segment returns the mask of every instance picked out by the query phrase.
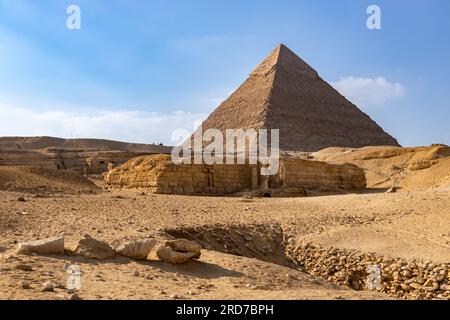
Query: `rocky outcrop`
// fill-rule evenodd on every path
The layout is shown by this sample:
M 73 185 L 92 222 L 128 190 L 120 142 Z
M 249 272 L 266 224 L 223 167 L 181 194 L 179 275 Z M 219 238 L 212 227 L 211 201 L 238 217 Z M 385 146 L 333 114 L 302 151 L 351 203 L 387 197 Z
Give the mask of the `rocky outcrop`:
M 41 168 L 76 171 L 83 174 L 90 174 L 99 175 L 113 168 L 123 164 L 132 158 L 140 155 L 160 153 L 170 153 L 171 147 L 159 145 L 141 144 L 133 144 L 114 141 L 95 139 L 64 139 L 48 137 L 0 137 L 0 166 L 33 166 Z
M 309 155 L 316 160 L 334 164 L 343 164 L 350 163 L 356 165 L 364 170 L 366 175 L 368 188 L 389 188 L 394 186 L 401 191 L 405 190 L 409 191 L 425 189 L 438 186 L 445 186 L 450 184 L 450 175 L 448 174 L 450 165 L 450 147 L 443 145 L 434 145 L 426 147 L 412 147 L 408 148 L 392 147 L 368 147 L 356 149 L 350 148 L 328 148 Z

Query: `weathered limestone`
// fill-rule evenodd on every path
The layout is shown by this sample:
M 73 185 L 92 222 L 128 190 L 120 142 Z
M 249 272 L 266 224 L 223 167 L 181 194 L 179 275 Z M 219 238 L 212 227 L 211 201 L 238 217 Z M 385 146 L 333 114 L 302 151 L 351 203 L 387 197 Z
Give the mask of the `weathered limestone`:
M 157 254 L 160 259 L 165 262 L 167 262 L 173 264 L 182 264 L 197 256 L 197 254 L 193 252 L 180 252 L 174 251 L 172 248 L 165 246 L 158 249 Z
M 115 257 L 115 251 L 106 243 L 92 238 L 88 235 L 85 235 L 83 239 L 80 240 L 76 249 L 75 252 L 76 253 L 87 258 L 98 259 L 107 259 Z
M 108 187 L 117 188 L 145 188 L 154 193 L 173 194 L 189 194 L 193 195 L 197 194 L 220 195 L 234 193 L 246 189 L 251 188 L 252 182 L 252 167 L 248 165 L 193 165 L 183 164 L 177 165 L 172 163 L 169 155 L 156 155 L 154 156 L 143 156 L 132 159 L 125 164 L 109 172 L 105 176 L 105 181 Z
M 163 246 L 157 250 L 157 254 L 159 258 L 163 261 L 174 264 L 181 264 L 186 262 L 192 259 L 198 259 L 201 254 L 201 245 L 195 242 L 184 239 L 178 239 L 171 241 L 167 241 L 164 246 Z
M 25 253 L 48 254 L 64 254 L 64 237 L 55 236 L 50 238 L 34 241 L 19 243 L 18 248 L 18 253 Z
M 199 256 L 202 248 L 201 245 L 196 242 L 184 239 L 176 239 L 178 240 L 174 240 L 168 241 L 164 244 L 170 247 L 171 248 L 175 251 L 180 252 L 192 252 L 198 254 Z
M 141 260 L 142 259 L 146 259 L 149 254 L 156 243 L 156 240 L 148 238 L 144 239 L 134 240 L 126 240 L 117 245 L 115 248 L 116 253 L 123 256 L 133 259 Z
M 186 194 L 193 195 L 197 194 L 218 195 L 230 194 L 242 191 L 258 188 L 265 192 L 271 189 L 281 188 L 281 193 L 292 194 L 306 194 L 304 189 L 327 190 L 358 190 L 364 188 L 366 184 L 364 171 L 356 166 L 351 164 L 337 165 L 322 162 L 299 159 L 281 159 L 279 174 L 270 177 L 259 175 L 259 166 L 246 164 L 217 164 L 211 165 L 189 164 L 176 164 L 172 163 L 169 155 L 140 156 L 131 160 L 125 164 L 105 174 L 105 184 L 111 188 L 145 188 L 155 193 L 178 194 Z
M 363 170 L 355 165 L 349 164 L 338 165 L 317 161 L 298 159 L 282 159 L 280 162 L 280 169 L 277 176 L 271 177 L 271 187 L 293 187 L 309 189 L 326 190 L 358 190 L 363 189 L 366 185 L 366 178 Z

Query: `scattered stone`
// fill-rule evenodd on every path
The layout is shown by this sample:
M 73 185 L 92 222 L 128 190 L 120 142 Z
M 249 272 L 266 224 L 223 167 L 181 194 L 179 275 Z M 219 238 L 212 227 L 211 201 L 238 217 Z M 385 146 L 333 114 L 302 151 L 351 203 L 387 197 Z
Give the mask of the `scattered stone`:
M 62 284 L 58 283 L 59 284 L 54 284 L 54 287 L 58 289 L 66 289 L 66 286 Z
M 68 294 L 67 296 L 67 300 L 82 300 L 77 293 L 71 293 L 73 294 Z
M 133 259 L 146 259 L 155 245 L 156 244 L 156 240 L 148 238 L 144 239 L 136 240 L 135 241 L 129 240 L 124 241 L 117 246 L 115 250 L 117 254 Z
M 136 270 L 132 272 L 131 275 L 131 276 L 135 277 L 139 277 L 140 274 L 139 271 Z
M 45 282 L 42 289 L 43 292 L 53 292 L 55 287 L 53 283 L 51 282 Z
M 163 261 L 173 264 L 182 264 L 188 261 L 193 258 L 197 257 L 200 255 L 198 253 L 190 252 L 180 252 L 174 251 L 171 247 L 167 246 L 164 246 L 157 250 L 157 256 Z
M 90 235 L 85 235 L 83 239 L 80 240 L 77 247 L 75 251 L 78 254 L 87 258 L 96 259 L 109 259 L 114 257 L 115 253 L 113 249 L 106 243 L 95 239 L 89 236 Z
M 31 287 L 30 288 L 30 284 L 29 282 L 25 280 L 21 280 L 20 282 L 19 280 L 18 286 L 19 288 L 26 289 L 30 289 Z
M 175 240 L 165 242 L 165 245 L 170 247 L 171 248 L 175 251 L 180 252 L 191 252 L 200 255 L 201 249 L 202 249 L 201 245 L 196 242 L 184 239 L 179 239 Z
M 59 236 L 53 237 L 41 240 L 27 242 L 19 243 L 18 248 L 18 253 L 25 253 L 48 254 L 64 254 L 64 238 Z
M 330 282 L 350 287 L 357 290 L 367 289 L 370 281 L 376 281 L 378 268 L 381 276 L 379 286 L 372 287 L 377 291 L 399 298 L 412 299 L 436 299 L 440 295 L 448 299 L 450 298 L 450 280 L 448 276 L 450 269 L 450 263 L 438 265 L 429 261 L 409 261 L 402 259 L 379 256 L 372 253 L 363 253 L 354 249 L 325 248 L 308 241 L 302 241 L 288 244 L 288 249 L 295 260 L 300 262 L 305 271 L 312 275 L 320 277 Z

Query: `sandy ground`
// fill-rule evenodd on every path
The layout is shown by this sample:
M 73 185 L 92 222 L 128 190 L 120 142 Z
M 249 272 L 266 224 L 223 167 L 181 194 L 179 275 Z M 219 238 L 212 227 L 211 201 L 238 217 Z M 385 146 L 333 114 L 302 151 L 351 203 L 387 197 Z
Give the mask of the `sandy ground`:
M 74 256 L 48 257 L 13 255 L 8 258 L 8 251 L 16 247 L 17 242 L 32 240 L 61 234 L 65 236 L 69 246 L 73 246 L 84 234 L 109 242 L 129 236 L 143 237 L 162 233 L 162 229 L 217 225 L 230 226 L 244 224 L 280 225 L 286 238 L 310 239 L 323 245 L 358 249 L 396 257 L 420 259 L 442 262 L 450 262 L 450 188 L 396 193 L 392 194 L 378 193 L 341 195 L 303 198 L 273 198 L 197 197 L 143 194 L 133 191 L 118 191 L 87 195 L 50 195 L 42 197 L 0 191 L 0 299 L 64 299 L 66 290 L 58 289 L 52 293 L 41 292 L 42 284 L 49 279 L 64 286 L 67 276 L 63 264 L 79 264 L 82 271 L 82 288 L 78 295 L 86 299 L 296 299 L 362 299 L 389 298 L 382 294 L 357 291 L 332 285 L 294 269 L 279 264 L 213 251 L 205 250 L 199 261 L 193 261 L 181 266 L 172 266 L 159 261 L 138 262 L 122 258 L 106 261 L 90 260 Z M 33 288 L 27 290 L 17 287 L 19 280 L 28 280 Z M 15 269 L 16 264 L 27 264 L 34 269 L 28 272 Z M 130 274 L 134 271 L 140 272 L 136 278 Z M 27 201 L 17 201 L 23 195 Z M 237 247 L 246 243 L 235 243 Z

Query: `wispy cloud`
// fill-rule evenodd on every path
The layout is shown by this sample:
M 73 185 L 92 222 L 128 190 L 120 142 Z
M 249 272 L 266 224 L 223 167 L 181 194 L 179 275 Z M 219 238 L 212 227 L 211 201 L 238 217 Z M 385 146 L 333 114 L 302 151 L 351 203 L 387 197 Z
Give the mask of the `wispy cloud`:
M 123 110 L 84 110 L 77 112 L 70 112 L 58 110 L 40 112 L 31 109 L 13 106 L 6 104 L 0 104 L 0 136 L 40 136 L 45 135 L 69 138 L 78 138 L 85 137 L 110 139 L 134 142 L 175 144 L 171 139 L 173 132 L 184 132 L 188 131 L 193 132 L 197 123 L 205 119 L 206 114 L 192 113 L 181 111 L 166 114 L 136 110 L 137 111 Z
M 383 106 L 388 100 L 398 98 L 404 96 L 405 92 L 404 87 L 399 83 L 390 82 L 383 77 L 369 78 L 348 76 L 350 77 L 345 77 L 336 82 L 332 82 L 331 85 L 337 89 L 340 93 L 357 105 L 363 107 Z

